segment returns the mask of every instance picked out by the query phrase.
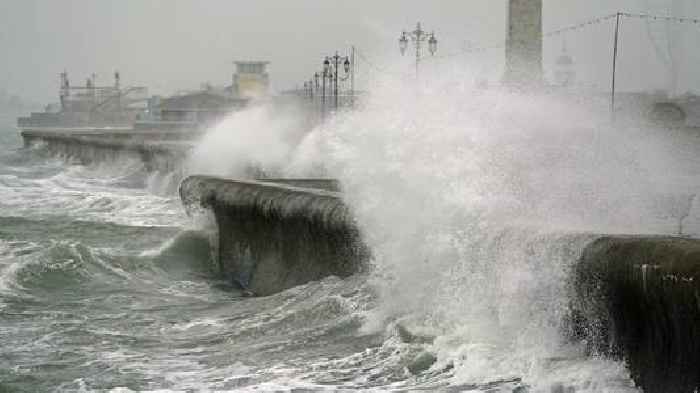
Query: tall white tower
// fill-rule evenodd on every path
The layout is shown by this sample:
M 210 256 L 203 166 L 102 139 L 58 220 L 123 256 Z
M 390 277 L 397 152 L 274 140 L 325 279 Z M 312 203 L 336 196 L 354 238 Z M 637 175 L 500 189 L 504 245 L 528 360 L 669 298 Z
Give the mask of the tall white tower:
M 533 86 L 542 84 L 542 0 L 509 0 L 507 12 L 506 53 L 506 61 L 505 72 L 503 80 L 507 84 L 515 86 Z
M 682 24 L 678 24 L 667 21 L 662 21 L 651 19 L 647 19 L 647 32 L 656 52 L 658 58 L 667 69 L 668 77 L 667 90 L 670 95 L 674 95 L 680 93 L 680 76 L 683 71 L 682 66 L 682 59 L 685 44 Z M 688 1 L 684 0 L 644 0 L 643 4 L 650 14 L 659 15 L 684 16 L 686 10 Z

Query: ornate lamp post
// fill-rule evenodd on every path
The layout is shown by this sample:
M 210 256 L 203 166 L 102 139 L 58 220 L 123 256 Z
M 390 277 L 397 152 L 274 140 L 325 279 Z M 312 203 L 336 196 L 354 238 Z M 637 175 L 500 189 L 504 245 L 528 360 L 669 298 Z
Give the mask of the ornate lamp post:
M 418 75 L 419 64 L 421 59 L 421 44 L 427 40 L 428 44 L 428 49 L 431 55 L 435 55 L 437 51 L 437 40 L 433 31 L 429 35 L 426 31 L 422 30 L 420 22 L 418 22 L 415 30 L 410 32 L 403 31 L 399 39 L 399 48 L 402 55 L 404 55 L 408 46 L 409 36 L 415 47 L 416 75 Z
M 321 117 L 323 118 L 325 114 L 324 112 L 325 100 L 325 76 L 323 79 L 323 89 L 321 92 L 321 83 L 320 81 L 323 73 L 315 72 L 312 77 L 312 80 L 310 81 L 312 94 L 312 102 L 314 102 L 315 104 L 314 93 L 315 90 L 317 97 L 320 92 L 321 99 Z
M 323 84 L 324 106 L 325 104 L 325 82 L 327 78 L 333 89 L 335 110 L 337 110 L 338 106 L 338 80 L 344 81 L 347 80 L 350 75 L 350 60 L 348 56 L 339 56 L 336 51 L 335 55 L 325 58 L 323 62 Z M 341 64 L 342 64 L 345 77 L 339 78 Z
M 326 81 L 331 79 L 332 77 L 329 71 L 329 66 L 325 65 L 330 62 L 327 57 L 323 63 L 323 67 L 321 75 L 322 83 L 322 89 L 321 112 L 321 117 L 323 118 L 325 117 L 326 99 Z

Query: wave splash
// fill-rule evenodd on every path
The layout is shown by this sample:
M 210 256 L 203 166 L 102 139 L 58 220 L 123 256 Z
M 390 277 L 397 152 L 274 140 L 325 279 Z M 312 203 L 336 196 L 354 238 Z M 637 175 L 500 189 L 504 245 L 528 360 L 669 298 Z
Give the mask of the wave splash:
M 394 320 L 437 338 L 429 349 L 438 356 L 434 367 L 455 367 L 450 380 L 455 384 L 488 382 L 516 377 L 535 389 L 563 383 L 583 391 L 634 391 L 626 371 L 621 363 L 587 357 L 586 353 L 568 338 L 570 273 L 587 241 L 599 233 L 636 233 L 672 234 L 677 230 L 680 211 L 696 209 L 695 205 L 679 207 L 677 202 L 700 191 L 700 184 L 691 178 L 700 166 L 698 158 L 688 153 L 687 144 L 698 144 L 697 138 L 646 127 L 613 127 L 593 109 L 552 94 L 519 94 L 502 90 L 475 90 L 454 80 L 467 80 L 467 76 L 450 74 L 443 77 L 427 77 L 412 85 L 389 80 L 380 80 L 360 110 L 337 116 L 304 139 L 287 173 L 301 175 L 321 166 L 341 182 L 348 202 L 374 255 L 372 281 L 380 297 L 379 307 L 368 315 L 364 328 L 366 332 L 381 331 Z M 685 227 L 692 233 L 700 233 L 700 222 Z
M 11 156 L 0 171 L 0 215 L 6 217 L 14 216 L 39 219 L 69 216 L 76 220 L 92 220 L 96 222 L 111 222 L 127 225 L 175 225 L 186 222 L 178 207 L 179 203 L 174 193 L 177 187 L 178 176 L 173 172 L 148 171 L 140 160 L 126 157 L 85 165 L 59 158 L 43 156 L 41 146 L 24 152 L 33 158 L 31 162 L 18 161 Z

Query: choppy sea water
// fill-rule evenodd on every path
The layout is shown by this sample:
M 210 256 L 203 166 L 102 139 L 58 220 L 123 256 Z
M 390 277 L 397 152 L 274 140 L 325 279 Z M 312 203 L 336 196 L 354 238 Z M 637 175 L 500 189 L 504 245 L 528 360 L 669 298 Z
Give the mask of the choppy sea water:
M 178 197 L 156 189 L 140 162 L 121 160 L 85 166 L 69 157 L 51 157 L 42 146 L 24 148 L 15 128 L 6 125 L 0 132 L 0 392 L 87 391 L 408 391 L 421 390 L 503 392 L 637 392 L 622 362 L 586 356 L 575 344 L 564 343 L 542 315 L 559 320 L 556 286 L 527 284 L 565 279 L 566 269 L 552 269 L 573 262 L 587 238 L 499 232 L 483 236 L 479 241 L 490 246 L 474 251 L 483 257 L 479 263 L 446 268 L 442 264 L 415 267 L 403 281 L 415 287 L 417 295 L 434 282 L 426 277 L 432 274 L 451 279 L 430 301 L 402 296 L 380 300 L 376 291 L 383 277 L 325 278 L 266 298 L 247 298 L 211 272 L 208 236 L 188 219 Z M 500 269 L 508 301 L 490 291 L 491 272 L 483 266 L 501 261 L 524 263 L 527 268 Z M 419 372 L 410 372 L 428 353 L 438 355 L 434 365 Z M 437 248 L 467 234 L 455 230 L 454 237 L 429 236 Z M 405 317 L 377 318 L 378 308 L 400 315 L 405 308 Z M 532 243 L 518 252 L 500 246 L 506 243 Z M 445 247 L 448 251 L 430 256 L 450 260 L 455 247 Z M 544 261 L 538 258 L 553 255 L 563 258 Z M 415 335 L 407 333 L 397 326 L 408 326 Z
M 220 390 L 276 390 L 307 386 L 320 388 L 370 376 L 364 369 L 381 369 L 389 353 L 381 353 L 381 339 L 373 335 L 355 335 L 360 323 L 357 313 L 372 303 L 361 280 L 326 279 L 267 298 L 245 298 L 210 273 L 208 238 L 192 229 L 177 196 L 158 196 L 149 191 L 141 163 L 127 161 L 106 163 L 91 167 L 47 155 L 41 146 L 25 149 L 14 127 L 5 126 L 0 134 L 0 332 L 0 391 L 19 392 L 63 391 Z M 367 363 L 360 365 L 354 359 L 335 363 L 333 359 L 367 352 Z M 401 379 L 401 373 L 386 372 L 379 379 Z

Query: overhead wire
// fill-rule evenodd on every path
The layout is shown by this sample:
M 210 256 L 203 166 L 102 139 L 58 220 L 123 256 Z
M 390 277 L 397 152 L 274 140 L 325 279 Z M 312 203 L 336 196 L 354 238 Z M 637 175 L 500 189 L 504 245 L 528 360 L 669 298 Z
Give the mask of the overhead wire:
M 543 33 L 542 38 L 548 38 L 571 32 L 582 30 L 592 26 L 613 20 L 619 16 L 622 17 L 653 20 L 700 25 L 700 18 L 678 17 L 667 15 L 657 15 L 641 13 L 619 12 L 590 19 L 579 23 L 566 26 Z M 426 57 L 426 59 L 443 59 L 476 53 L 482 53 L 491 50 L 506 48 L 506 42 L 502 42 L 486 46 L 472 47 L 448 54 Z M 356 56 L 374 71 L 384 74 L 392 74 L 398 76 L 408 76 L 408 74 L 389 70 L 385 67 L 381 67 L 371 60 L 358 48 L 356 48 Z
M 576 24 L 570 25 L 546 32 L 542 34 L 542 38 L 548 38 L 566 33 L 580 30 L 615 19 L 619 15 L 623 17 L 668 21 L 680 23 L 690 23 L 700 25 L 700 19 L 696 18 L 666 16 L 638 13 L 621 12 L 593 18 Z M 504 49 L 506 46 L 506 42 L 485 46 L 470 48 L 443 55 L 433 56 L 432 59 L 441 59 L 454 57 L 469 54 L 483 52 L 495 49 Z

